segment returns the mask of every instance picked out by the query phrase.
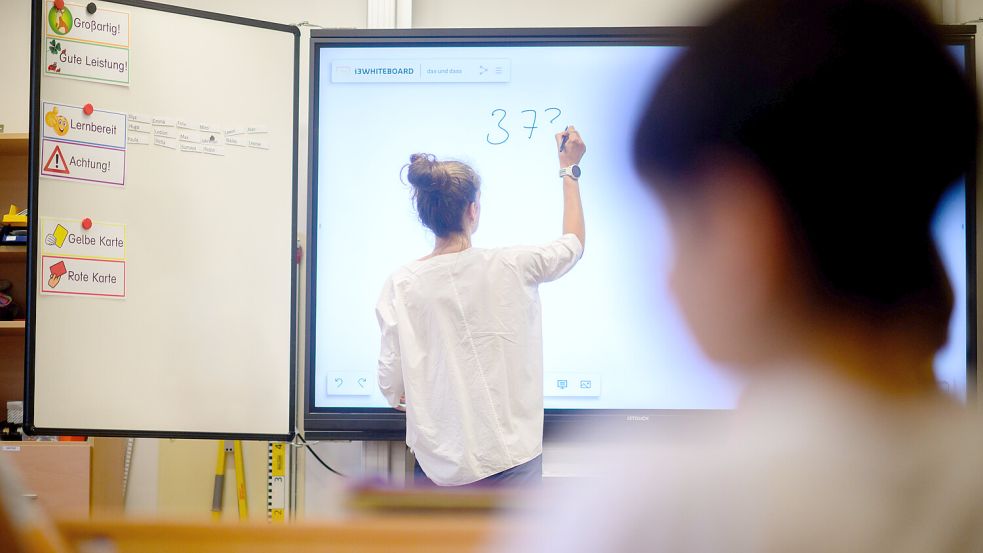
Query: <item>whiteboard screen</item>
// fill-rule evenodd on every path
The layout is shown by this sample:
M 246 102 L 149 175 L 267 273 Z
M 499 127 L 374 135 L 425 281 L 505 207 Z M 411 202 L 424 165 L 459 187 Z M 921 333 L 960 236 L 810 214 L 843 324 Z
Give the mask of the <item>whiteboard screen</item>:
M 614 30 L 592 42 L 588 31 L 571 29 L 505 38 L 483 37 L 480 31 L 459 31 L 464 38 L 407 34 L 325 37 L 313 62 L 316 73 L 316 201 L 311 212 L 315 249 L 309 341 L 314 345 L 308 366 L 309 421 L 332 420 L 328 430 L 376 430 L 380 414 L 390 410 L 375 381 L 380 339 L 374 308 L 387 276 L 399 266 L 431 253 L 434 238 L 418 221 L 403 168 L 415 151 L 468 162 L 481 176 L 481 220 L 473 245 L 484 248 L 545 242 L 559 235 L 562 210 L 554 134 L 573 123 L 588 144 L 581 181 L 588 238 L 584 257 L 569 274 L 540 288 L 542 303 L 545 408 L 566 414 L 730 409 L 735 405 L 742 384 L 703 355 L 684 323 L 666 284 L 672 258 L 665 207 L 649 193 L 630 160 L 632 135 L 655 85 L 685 47 L 680 44 L 640 44 L 618 40 Z M 961 399 L 966 394 L 968 337 L 967 186 L 960 181 L 942 201 L 933 228 L 956 295 L 949 342 L 935 360 L 940 385 Z M 354 128 L 372 144 L 350 139 Z M 952 47 L 962 63 L 964 49 Z
M 580 129 L 588 146 L 581 179 L 589 239 L 584 258 L 566 277 L 539 287 L 542 302 L 545 407 L 579 409 L 715 409 L 731 407 L 738 388 L 699 353 L 661 281 L 668 273 L 669 239 L 663 210 L 651 200 L 632 169 L 629 139 L 656 79 L 682 51 L 682 47 L 622 45 L 548 46 L 403 46 L 322 49 L 319 74 L 317 322 L 313 396 L 317 408 L 388 407 L 374 382 L 380 341 L 374 308 L 385 279 L 399 266 L 432 251 L 434 237 L 421 226 L 400 172 L 413 152 L 428 152 L 442 159 L 460 159 L 472 165 L 482 178 L 481 223 L 473 244 L 486 248 L 543 243 L 561 235 L 562 199 L 554 134 L 570 124 Z M 343 239 L 346 229 L 357 228 L 376 255 L 365 257 Z M 374 139 L 368 156 L 344 134 L 356 126 Z M 360 226 L 364 213 L 354 207 L 371 196 L 374 224 Z M 560 85 L 578 73 L 591 75 L 590 84 Z M 360 375 L 373 387 L 345 386 Z
M 67 3 L 63 11 L 44 1 L 35 17 L 35 91 L 32 127 L 34 162 L 31 214 L 32 283 L 28 379 L 28 426 L 40 434 L 285 437 L 293 431 L 295 262 L 297 30 L 292 28 L 141 2 L 96 2 L 96 13 L 87 13 L 86 4 Z

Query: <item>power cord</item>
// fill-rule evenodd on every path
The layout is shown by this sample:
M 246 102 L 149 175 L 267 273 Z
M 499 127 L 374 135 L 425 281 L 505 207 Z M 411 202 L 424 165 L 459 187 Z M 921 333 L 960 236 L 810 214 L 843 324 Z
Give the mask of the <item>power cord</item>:
M 308 441 L 297 431 L 294 435 L 303 443 L 291 443 L 296 447 L 305 447 L 323 467 L 332 473 L 344 478 L 347 478 L 347 476 L 328 465 L 313 449 Z

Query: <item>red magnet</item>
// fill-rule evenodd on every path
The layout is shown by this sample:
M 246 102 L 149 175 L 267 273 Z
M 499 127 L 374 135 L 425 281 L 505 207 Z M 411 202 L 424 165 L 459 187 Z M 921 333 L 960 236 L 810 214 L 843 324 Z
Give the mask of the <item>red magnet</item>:
M 64 0 L 54 0 L 54 7 L 58 10 L 60 11 L 64 9 L 65 4 Z
M 87 230 L 91 229 L 92 225 L 92 222 L 90 218 L 84 218 L 81 223 L 83 229 Z
M 88 103 L 83 106 L 83 113 L 86 115 L 90 115 L 93 113 L 94 109 L 91 103 Z

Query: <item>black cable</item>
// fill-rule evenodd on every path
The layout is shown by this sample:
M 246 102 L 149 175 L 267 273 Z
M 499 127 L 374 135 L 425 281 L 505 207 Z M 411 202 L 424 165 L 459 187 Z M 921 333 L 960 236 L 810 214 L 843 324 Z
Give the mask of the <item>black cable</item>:
M 296 435 L 303 443 L 303 444 L 307 449 L 321 465 L 329 471 L 343 478 L 347 478 L 348 477 L 333 468 L 320 458 L 316 452 L 311 447 L 305 438 L 298 432 Z

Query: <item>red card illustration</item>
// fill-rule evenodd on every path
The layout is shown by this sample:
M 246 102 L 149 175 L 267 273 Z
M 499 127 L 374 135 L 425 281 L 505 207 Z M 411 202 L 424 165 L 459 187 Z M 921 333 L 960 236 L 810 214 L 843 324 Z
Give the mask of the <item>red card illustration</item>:
M 49 267 L 50 273 L 48 284 L 49 288 L 56 288 L 58 285 L 62 276 L 67 273 L 67 269 L 63 260 L 59 262 L 54 264 Z
M 50 266 L 50 271 L 51 275 L 59 277 L 64 275 L 67 271 L 64 261 L 61 261 L 57 263 Z

